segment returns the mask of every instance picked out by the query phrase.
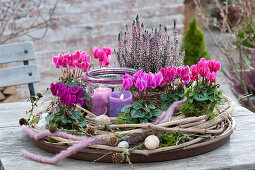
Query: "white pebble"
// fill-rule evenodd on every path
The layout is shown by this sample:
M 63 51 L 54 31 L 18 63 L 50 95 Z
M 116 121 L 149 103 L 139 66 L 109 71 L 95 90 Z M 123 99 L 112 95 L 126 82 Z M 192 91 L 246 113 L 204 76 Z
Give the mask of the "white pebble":
M 150 150 L 153 150 L 159 147 L 160 142 L 158 137 L 154 135 L 151 135 L 147 137 L 144 142 L 146 148 Z
M 118 147 L 123 148 L 129 148 L 129 146 L 128 142 L 124 141 L 120 142 L 118 145 Z

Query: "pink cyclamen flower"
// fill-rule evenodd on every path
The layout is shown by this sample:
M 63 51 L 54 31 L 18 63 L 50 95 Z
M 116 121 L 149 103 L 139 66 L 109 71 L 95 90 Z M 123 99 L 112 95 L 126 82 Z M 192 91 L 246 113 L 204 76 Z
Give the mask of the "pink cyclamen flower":
M 143 70 L 142 69 L 140 70 L 133 75 L 133 83 L 135 83 L 137 79 L 142 77 L 143 73 Z
M 59 68 L 58 57 L 56 56 L 54 56 L 52 60 L 52 63 L 57 67 L 55 68 Z
M 201 58 L 197 65 L 198 65 L 198 68 L 203 68 L 201 67 L 205 68 L 208 67 L 209 62 L 203 58 Z
M 199 73 L 202 77 L 206 77 L 209 72 L 210 74 L 210 70 L 207 66 L 206 68 L 202 67 L 200 68 L 199 69 Z
M 76 96 L 71 94 L 67 95 L 66 94 L 65 100 L 65 104 L 69 106 L 72 106 L 76 101 Z
M 135 83 L 135 86 L 142 92 L 144 92 L 145 91 L 147 87 L 147 83 L 144 79 L 138 78 Z
M 147 83 L 148 87 L 152 88 L 156 88 L 156 86 L 155 75 L 153 73 L 149 72 L 147 79 Z
M 187 75 L 186 76 L 182 78 L 183 83 L 186 85 L 190 82 L 190 77 L 191 76 Z
M 182 67 L 178 67 L 177 70 L 177 75 L 175 76 L 179 76 L 177 77 L 181 76 L 181 73 L 183 68 Z
M 160 86 L 160 85 L 163 80 L 163 76 L 161 72 L 157 72 L 159 73 L 156 73 L 154 77 L 154 81 L 156 82 L 156 87 Z
M 133 85 L 132 76 L 128 74 L 124 74 L 126 75 L 122 75 L 123 83 L 123 88 L 127 91 L 129 91 L 132 85 Z
M 106 47 L 102 48 L 103 52 L 104 50 L 107 56 L 108 56 L 112 54 L 112 48 L 110 47 Z
M 98 58 L 97 52 L 101 49 L 99 48 L 94 47 L 93 50 L 93 52 L 94 58 Z
M 199 70 L 198 69 L 197 65 L 193 65 L 190 67 L 191 73 L 194 77 L 195 76 L 197 75 Z
M 104 60 L 105 66 L 109 66 L 111 58 L 111 55 L 107 56 L 104 58 Z
M 215 82 L 217 78 L 217 74 L 214 72 L 209 73 L 207 74 L 207 78 L 211 83 Z
M 66 58 L 65 57 L 62 61 L 62 67 L 64 67 L 64 68 L 68 66 L 68 59 Z
M 97 55 L 99 59 L 99 61 L 104 61 L 104 58 L 108 56 L 106 55 L 105 51 L 101 50 L 100 49 L 97 53 Z
M 213 66 L 211 71 L 216 72 L 221 69 L 221 63 L 219 62 L 214 62 Z
M 88 72 L 90 70 L 90 66 L 87 62 L 83 62 L 85 63 L 80 64 L 80 68 L 85 72 Z
M 181 75 L 180 75 L 182 79 L 186 79 L 184 78 L 188 76 L 190 71 L 189 66 L 185 66 L 187 67 L 183 67 L 181 71 Z

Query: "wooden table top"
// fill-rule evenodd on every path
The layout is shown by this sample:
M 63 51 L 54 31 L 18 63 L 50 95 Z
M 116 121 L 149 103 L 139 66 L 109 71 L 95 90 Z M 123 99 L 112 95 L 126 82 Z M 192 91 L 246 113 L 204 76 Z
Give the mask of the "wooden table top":
M 31 152 L 46 156 L 53 156 L 53 155 L 37 148 L 26 134 L 23 132 L 18 124 L 19 118 L 24 117 L 28 117 L 24 112 L 30 108 L 30 104 L 25 102 L 15 102 L 17 103 L 0 104 L 0 158 L 6 170 L 24 170 L 65 169 L 65 170 L 70 169 L 74 170 L 83 169 L 130 169 L 128 164 L 95 163 L 69 159 L 62 160 L 56 165 L 45 164 L 29 160 L 21 155 L 20 150 L 25 149 Z M 237 124 L 236 128 L 229 141 L 221 147 L 208 153 L 193 157 L 178 160 L 154 163 L 147 163 L 133 164 L 136 169 L 190 169 L 221 169 L 225 168 L 238 169 L 251 169 L 255 168 L 255 113 L 253 113 L 244 108 L 237 105 L 233 114 Z

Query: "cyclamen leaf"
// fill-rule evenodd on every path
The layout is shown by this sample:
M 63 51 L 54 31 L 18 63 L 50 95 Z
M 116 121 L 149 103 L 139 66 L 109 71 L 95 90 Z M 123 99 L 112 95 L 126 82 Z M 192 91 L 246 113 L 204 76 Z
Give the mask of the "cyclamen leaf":
M 46 121 L 48 122 L 54 119 L 54 114 L 50 114 L 50 115 L 46 117 Z
M 86 121 L 83 119 L 82 118 L 79 122 L 81 127 L 87 126 L 86 125 Z
M 164 102 L 161 107 L 163 110 L 167 110 L 169 108 L 170 104 L 169 102 Z
M 160 116 L 162 114 L 162 110 L 158 109 L 156 109 L 152 111 L 152 115 L 155 116 Z
M 139 102 L 134 102 L 133 105 L 133 109 L 134 109 L 138 110 L 143 108 L 143 105 Z
M 212 103 L 215 99 L 215 96 L 214 95 L 210 95 L 209 98 L 209 99 Z
M 151 122 L 156 121 L 157 117 L 153 117 L 149 119 Z
M 168 101 L 170 98 L 171 97 L 167 94 L 162 94 L 161 96 L 161 100 Z
M 208 94 L 206 92 L 202 92 L 200 93 L 195 93 L 194 98 L 195 100 L 200 101 L 205 101 L 209 99 Z
M 142 108 L 147 112 L 150 112 L 150 108 L 146 107 Z
M 131 107 L 133 106 L 130 105 L 125 105 L 121 110 L 121 112 L 125 113 L 129 113 L 131 111 Z
M 139 120 L 141 121 L 139 122 L 144 123 L 148 123 L 148 119 L 144 118 Z
M 131 111 L 130 115 L 131 113 L 131 117 L 136 118 L 141 118 L 145 117 L 145 113 L 140 110 L 136 110 L 135 109 L 131 110 Z
M 154 104 L 150 103 L 148 106 L 148 108 L 153 109 L 157 108 L 156 107 Z
M 61 117 L 61 122 L 65 124 L 67 123 L 67 119 L 63 114 Z
M 153 114 L 150 113 L 146 114 L 145 118 L 146 117 L 148 119 L 149 119 L 153 116 L 151 115 Z

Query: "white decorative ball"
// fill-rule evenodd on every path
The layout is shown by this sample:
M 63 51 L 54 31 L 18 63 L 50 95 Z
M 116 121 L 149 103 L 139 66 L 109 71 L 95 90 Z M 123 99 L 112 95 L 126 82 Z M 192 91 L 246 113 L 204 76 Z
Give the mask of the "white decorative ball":
M 158 137 L 154 135 L 151 135 L 147 137 L 144 142 L 146 148 L 150 150 L 153 150 L 159 147 L 160 142 Z
M 105 115 L 99 115 L 101 116 L 97 116 L 95 119 L 96 122 L 101 125 L 102 124 L 106 124 L 107 125 L 111 124 L 111 121 L 109 117 Z
M 124 141 L 120 142 L 118 145 L 118 147 L 123 148 L 129 148 L 129 146 L 128 142 Z

